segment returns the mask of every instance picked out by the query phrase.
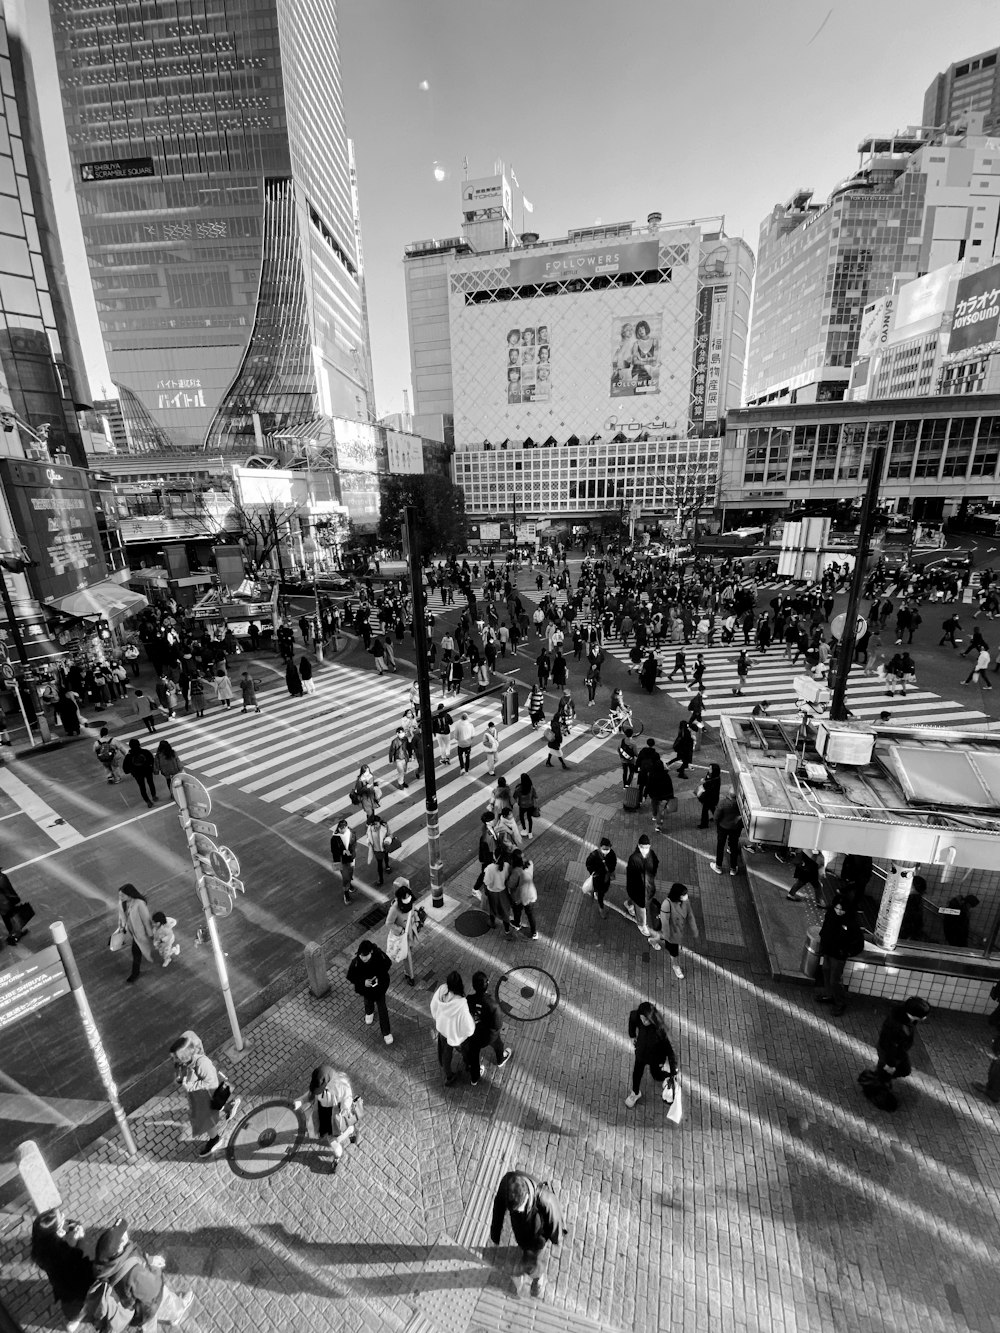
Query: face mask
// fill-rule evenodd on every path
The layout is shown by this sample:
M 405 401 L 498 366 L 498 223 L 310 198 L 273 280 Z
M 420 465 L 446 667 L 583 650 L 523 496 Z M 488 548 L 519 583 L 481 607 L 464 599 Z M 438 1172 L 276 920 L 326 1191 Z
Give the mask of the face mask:
M 650 849 L 649 845 L 641 845 L 637 846 L 639 851 L 642 856 L 648 856 Z

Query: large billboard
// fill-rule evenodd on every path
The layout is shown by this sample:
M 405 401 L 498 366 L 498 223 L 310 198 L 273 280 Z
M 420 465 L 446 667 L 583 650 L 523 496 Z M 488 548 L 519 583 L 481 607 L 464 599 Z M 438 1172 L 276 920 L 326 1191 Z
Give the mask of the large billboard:
M 1000 264 L 995 264 L 983 270 L 972 273 L 959 280 L 948 350 L 949 358 L 976 348 L 996 343 L 1000 324 Z
M 506 334 L 506 354 L 505 371 L 507 387 L 507 400 L 509 404 L 520 404 L 551 400 L 551 348 L 548 325 L 540 324 L 532 326 L 509 328 Z
M 610 392 L 611 398 L 659 393 L 661 361 L 661 316 L 630 316 L 616 317 L 612 323 L 612 349 Z
M 421 437 L 410 434 L 406 434 L 387 429 L 386 433 L 387 451 L 387 466 L 389 474 L 424 474 L 424 464 Z
M 514 253 L 510 260 L 510 285 L 517 286 L 562 281 L 567 279 L 650 271 L 659 268 L 659 240 L 655 239 L 615 241 L 583 250 L 563 251 L 532 248 L 525 253 Z
M 44 602 L 65 596 L 104 578 L 107 572 L 92 494 L 86 469 L 0 458 L 0 476 L 16 531 L 35 566 L 26 572 L 34 596 Z
M 708 348 L 708 361 L 705 396 L 704 419 L 706 423 L 718 422 L 723 380 L 723 357 L 727 292 L 727 288 L 718 286 L 712 289 L 712 294 Z

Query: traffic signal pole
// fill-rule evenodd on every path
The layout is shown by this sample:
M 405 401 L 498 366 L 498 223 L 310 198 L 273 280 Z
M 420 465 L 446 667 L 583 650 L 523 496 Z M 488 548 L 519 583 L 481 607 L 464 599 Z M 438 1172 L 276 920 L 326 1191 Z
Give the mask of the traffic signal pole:
M 426 616 L 422 572 L 422 554 L 415 507 L 409 506 L 404 509 L 404 554 L 408 560 L 420 715 L 419 720 L 424 756 L 425 811 L 428 840 L 428 859 L 433 908 L 444 907 L 436 782 L 434 743 L 432 723 Z
M 855 561 L 833 687 L 830 709 L 831 719 L 843 721 L 847 719 L 846 694 L 849 674 L 856 652 L 858 608 L 865 579 L 868 554 L 876 516 L 878 492 L 881 484 L 886 451 L 884 446 L 879 446 L 874 453 L 863 505 Z

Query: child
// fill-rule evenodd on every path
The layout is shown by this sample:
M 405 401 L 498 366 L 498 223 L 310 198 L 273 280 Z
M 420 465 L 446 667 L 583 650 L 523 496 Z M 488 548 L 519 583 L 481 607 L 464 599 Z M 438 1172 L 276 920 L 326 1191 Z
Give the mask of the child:
M 174 928 L 177 924 L 176 919 L 167 916 L 162 912 L 154 912 L 151 918 L 153 926 L 152 938 L 154 950 L 164 968 L 168 966 L 172 957 L 179 955 L 180 947 L 175 941 Z

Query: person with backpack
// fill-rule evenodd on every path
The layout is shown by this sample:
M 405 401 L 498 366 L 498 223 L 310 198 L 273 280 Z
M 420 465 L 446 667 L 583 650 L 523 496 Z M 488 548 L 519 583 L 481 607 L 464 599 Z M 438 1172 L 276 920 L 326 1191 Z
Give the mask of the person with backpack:
M 394 1040 L 391 1032 L 386 1000 L 390 977 L 391 961 L 388 956 L 377 944 L 363 938 L 347 970 L 347 978 L 363 1001 L 366 1025 L 372 1025 L 377 1010 L 383 1040 L 386 1045 L 392 1045 Z
M 331 1065 L 325 1064 L 314 1069 L 307 1092 L 294 1102 L 294 1110 L 312 1110 L 315 1132 L 322 1147 L 328 1148 L 331 1156 L 330 1173 L 335 1174 L 347 1143 L 358 1143 L 358 1126 L 362 1109 L 361 1098 L 355 1099 L 347 1073 L 335 1070 Z
M 490 1237 L 495 1246 L 500 1242 L 505 1214 L 509 1212 L 512 1232 L 521 1254 L 514 1280 L 515 1289 L 520 1296 L 525 1281 L 531 1281 L 531 1295 L 541 1298 L 544 1294 L 547 1278 L 548 1256 L 546 1245 L 559 1246 L 563 1232 L 559 1204 L 548 1182 L 540 1182 L 526 1172 L 512 1171 L 505 1174 L 501 1180 L 494 1200 Z
M 470 1080 L 474 1087 L 482 1076 L 481 1053 L 488 1046 L 494 1050 L 497 1068 L 501 1068 L 510 1060 L 512 1049 L 504 1046 L 502 1038 L 503 1021 L 499 1006 L 489 991 L 489 979 L 486 973 L 477 970 L 472 976 L 472 992 L 467 998 L 469 1009 L 475 1023 L 475 1031 L 467 1044 L 471 1059 Z
M 636 774 L 638 754 L 636 746 L 632 738 L 634 733 L 632 726 L 624 726 L 620 734 L 618 748 L 618 755 L 621 762 L 623 787 L 630 787 Z
M 435 748 L 438 759 L 447 767 L 451 762 L 451 756 L 453 717 L 443 704 L 439 704 L 432 720 L 432 729 L 435 740 Z
M 166 1263 L 161 1256 L 148 1256 L 131 1240 L 125 1219 L 120 1217 L 98 1239 L 95 1252 L 95 1281 L 88 1295 L 88 1308 L 91 1320 L 99 1333 L 121 1333 L 127 1327 L 137 1324 L 154 1330 L 159 1322 L 176 1326 L 181 1323 L 193 1303 L 194 1293 L 177 1294 L 167 1284 L 162 1273 Z
M 74 1333 L 82 1326 L 88 1295 L 94 1281 L 94 1264 L 84 1245 L 84 1227 L 78 1222 L 68 1219 L 61 1207 L 43 1211 L 33 1222 L 31 1237 L 31 1259 L 45 1274 L 49 1281 L 54 1299 L 60 1304 L 68 1333 Z
M 241 1100 L 233 1091 L 225 1074 L 219 1070 L 206 1054 L 201 1040 L 193 1030 L 187 1030 L 169 1049 L 175 1065 L 175 1080 L 187 1095 L 192 1138 L 208 1135 L 198 1152 L 198 1157 L 207 1158 L 219 1150 L 223 1126 L 231 1120 Z
M 142 747 L 138 739 L 134 737 L 129 740 L 128 749 L 122 764 L 123 772 L 132 775 L 148 808 L 152 808 L 157 799 L 154 778 L 155 767 L 154 756 Z
M 119 740 L 111 735 L 108 726 L 102 726 L 100 731 L 98 740 L 94 743 L 94 753 L 98 760 L 107 772 L 107 783 L 117 785 L 124 779 L 123 764 L 128 752 L 126 746 Z

